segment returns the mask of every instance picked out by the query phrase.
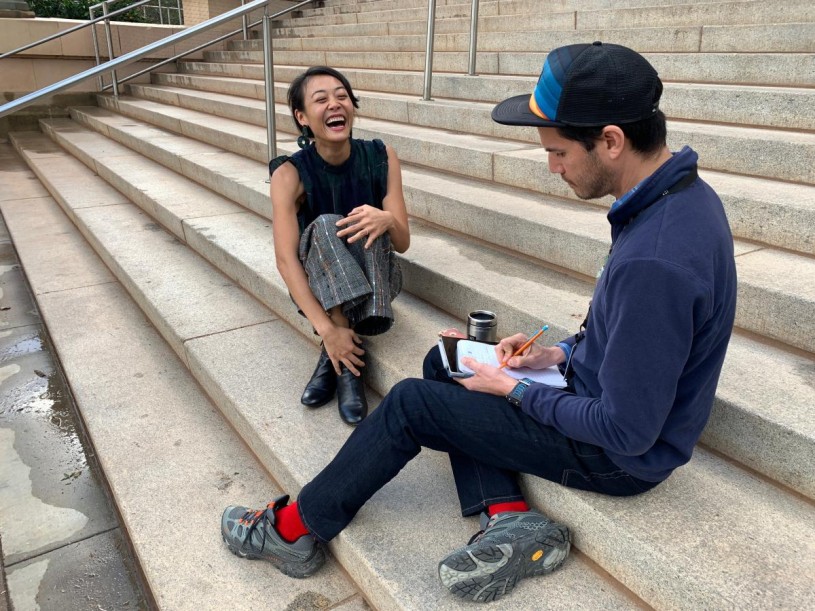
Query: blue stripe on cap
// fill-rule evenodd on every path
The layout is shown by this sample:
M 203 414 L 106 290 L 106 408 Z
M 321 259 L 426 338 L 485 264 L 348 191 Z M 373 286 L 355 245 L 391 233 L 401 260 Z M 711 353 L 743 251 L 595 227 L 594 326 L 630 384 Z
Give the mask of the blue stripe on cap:
M 541 74 L 533 95 L 538 108 L 551 120 L 556 120 L 557 110 L 563 88 L 561 82 L 565 72 L 560 63 L 558 53 L 550 53 L 547 57 Z

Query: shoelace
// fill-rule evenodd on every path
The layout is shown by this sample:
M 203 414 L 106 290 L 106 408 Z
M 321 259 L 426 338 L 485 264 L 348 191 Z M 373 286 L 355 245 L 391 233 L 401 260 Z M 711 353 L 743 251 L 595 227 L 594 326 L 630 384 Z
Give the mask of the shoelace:
M 259 524 L 263 522 L 262 536 L 260 550 L 261 553 L 265 547 L 265 543 L 267 534 L 266 523 L 274 524 L 267 515 L 269 511 L 273 511 L 275 506 L 274 502 L 269 502 L 265 510 L 250 510 L 246 511 L 239 521 L 248 527 L 246 536 L 242 542 L 241 549 L 245 546 L 247 542 L 251 542 L 252 534 Z

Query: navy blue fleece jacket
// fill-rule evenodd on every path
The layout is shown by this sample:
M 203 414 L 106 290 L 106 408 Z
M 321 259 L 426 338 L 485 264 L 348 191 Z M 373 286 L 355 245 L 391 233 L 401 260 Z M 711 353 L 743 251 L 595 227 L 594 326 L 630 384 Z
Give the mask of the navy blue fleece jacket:
M 635 192 L 609 212 L 613 249 L 595 288 L 584 337 L 572 349 L 575 394 L 534 383 L 523 396 L 522 411 L 567 436 L 602 447 L 613 462 L 633 476 L 649 481 L 661 481 L 689 459 L 709 416 L 734 319 L 737 286 L 732 237 L 720 198 L 699 177 L 678 193 L 664 194 L 696 168 L 697 154 L 686 146 L 643 182 Z

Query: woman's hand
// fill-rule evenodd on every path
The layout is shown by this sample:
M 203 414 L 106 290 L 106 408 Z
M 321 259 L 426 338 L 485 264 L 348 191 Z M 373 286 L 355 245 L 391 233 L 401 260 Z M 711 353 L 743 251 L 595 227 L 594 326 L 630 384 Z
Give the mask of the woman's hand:
M 565 362 L 565 355 L 563 350 L 557 346 L 549 347 L 542 347 L 534 343 L 526 350 L 525 354 L 515 357 L 511 357 L 529 338 L 520 333 L 504 339 L 496 345 L 495 349 L 498 360 L 502 363 L 509 358 L 507 366 L 513 368 L 528 367 L 534 369 L 542 369 Z
M 362 342 L 361 338 L 351 329 L 333 325 L 321 335 L 325 350 L 332 363 L 337 374 L 341 374 L 341 368 L 342 364 L 356 376 L 360 375 L 359 367 L 364 367 L 364 361 L 360 358 L 366 351 L 359 346 Z
M 344 218 L 335 224 L 342 229 L 336 235 L 341 238 L 347 237 L 348 244 L 367 238 L 364 246 L 367 250 L 377 238 L 390 230 L 394 225 L 394 218 L 392 213 L 369 205 L 363 205 L 355 208 Z

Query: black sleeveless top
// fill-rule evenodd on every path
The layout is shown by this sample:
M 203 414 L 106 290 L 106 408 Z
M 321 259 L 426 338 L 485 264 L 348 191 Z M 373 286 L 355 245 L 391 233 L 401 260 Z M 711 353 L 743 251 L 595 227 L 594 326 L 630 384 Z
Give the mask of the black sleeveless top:
M 269 164 L 270 177 L 284 162 L 291 162 L 297 170 L 305 192 L 305 196 L 299 207 L 297 215 L 300 233 L 321 214 L 338 214 L 345 216 L 355 207 L 366 204 L 382 209 L 382 202 L 387 193 L 388 160 L 385 145 L 381 140 L 366 141 L 351 138 L 351 153 L 348 159 L 340 165 L 330 165 L 321 158 L 314 143 L 290 156 L 284 155 L 275 158 Z

